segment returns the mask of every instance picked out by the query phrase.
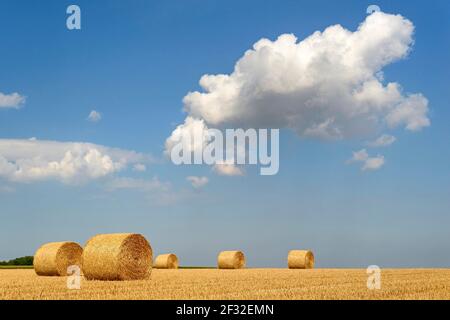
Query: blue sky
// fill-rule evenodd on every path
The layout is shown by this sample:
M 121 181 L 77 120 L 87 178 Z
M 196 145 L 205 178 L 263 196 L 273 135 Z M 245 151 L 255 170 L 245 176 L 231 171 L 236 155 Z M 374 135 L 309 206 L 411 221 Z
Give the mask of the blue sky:
M 421 93 L 428 101 L 430 125 L 414 132 L 398 127 L 388 132 L 398 140 L 390 147 L 371 149 L 364 144 L 371 136 L 328 141 L 305 138 L 287 127 L 281 130 L 280 171 L 276 176 L 259 176 L 257 168 L 247 167 L 245 175 L 232 177 L 217 175 L 207 166 L 176 166 L 163 156 L 166 140 L 187 115 L 183 110 L 183 98 L 190 91 L 201 91 L 199 80 L 203 74 L 230 74 L 237 60 L 262 37 L 275 41 L 280 34 L 293 33 L 300 41 L 317 31 L 338 24 L 353 32 L 366 18 L 369 1 L 140 1 L 75 1 L 82 11 L 82 30 L 70 31 L 65 26 L 69 1 L 4 1 L 0 5 L 0 92 L 7 95 L 16 92 L 27 98 L 20 108 L 0 108 L 0 139 L 27 139 L 34 137 L 41 141 L 82 142 L 134 151 L 150 157 L 144 173 L 128 169 L 106 176 L 77 183 L 48 179 L 17 181 L 0 174 L 0 260 L 33 253 L 41 243 L 70 239 L 84 244 L 93 234 L 113 232 L 140 232 L 148 238 L 156 254 L 168 251 L 176 253 L 184 265 L 214 265 L 217 252 L 228 249 L 241 249 L 246 253 L 249 266 L 284 266 L 288 250 L 296 248 L 311 248 L 315 253 L 318 267 L 364 267 L 374 264 L 384 267 L 442 267 L 450 265 L 450 208 L 449 90 L 450 8 L 448 1 L 377 1 L 383 12 L 402 15 L 415 25 L 414 44 L 408 56 L 385 66 L 383 83 L 398 82 L 406 93 Z M 352 153 L 365 147 L 371 155 L 382 154 L 386 163 L 377 170 L 363 172 L 357 164 L 346 164 Z M 186 176 L 205 176 L 209 182 L 203 188 L 192 188 Z M 133 182 L 134 187 L 112 190 L 111 183 L 120 177 Z M 97 123 L 86 121 L 91 110 L 98 110 L 103 117 Z

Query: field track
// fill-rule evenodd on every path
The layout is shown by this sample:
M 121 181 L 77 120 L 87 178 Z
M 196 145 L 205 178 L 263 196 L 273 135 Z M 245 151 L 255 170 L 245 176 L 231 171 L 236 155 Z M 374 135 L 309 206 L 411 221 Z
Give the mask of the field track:
M 0 271 L 0 299 L 450 299 L 450 269 L 382 269 L 382 285 L 380 290 L 367 290 L 367 271 L 360 269 L 316 269 L 310 270 L 264 269 L 225 270 L 207 269 L 153 270 L 151 279 L 147 281 L 90 281 L 82 280 L 80 290 L 67 290 L 65 277 L 37 277 L 33 270 L 1 270 Z

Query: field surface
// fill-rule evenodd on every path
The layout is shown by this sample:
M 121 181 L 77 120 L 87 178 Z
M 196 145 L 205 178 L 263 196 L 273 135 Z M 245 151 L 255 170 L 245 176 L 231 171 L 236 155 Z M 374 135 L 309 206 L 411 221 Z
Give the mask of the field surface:
M 450 299 L 450 269 L 382 269 L 381 290 L 367 290 L 367 271 L 360 269 L 324 269 L 304 270 L 270 269 L 219 270 L 213 269 L 181 269 L 177 270 L 153 270 L 150 281 L 115 281 L 106 282 L 81 280 L 81 290 L 68 290 L 66 285 L 67 277 L 37 277 L 33 270 L 0 270 L 0 299 Z

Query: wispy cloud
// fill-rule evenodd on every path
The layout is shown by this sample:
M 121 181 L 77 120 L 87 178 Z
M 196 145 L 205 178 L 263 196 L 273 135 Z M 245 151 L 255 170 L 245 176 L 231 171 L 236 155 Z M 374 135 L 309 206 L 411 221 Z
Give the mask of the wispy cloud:
M 99 122 L 102 118 L 102 114 L 99 112 L 95 110 L 92 110 L 89 115 L 88 114 L 87 120 L 94 123 Z
M 233 164 L 227 164 L 223 163 L 225 164 L 218 164 L 214 165 L 213 170 L 213 171 L 219 175 L 228 176 L 243 176 L 245 171 L 241 168 Z
M 380 155 L 378 155 L 375 157 L 370 157 L 366 149 L 362 149 L 362 150 L 354 152 L 352 158 L 347 161 L 348 164 L 360 162 L 362 165 L 361 170 L 364 171 L 374 171 L 379 169 L 385 164 L 385 160 L 384 156 Z
M 107 191 L 114 191 L 128 189 L 132 189 L 146 192 L 153 191 L 168 191 L 170 187 L 170 184 L 161 182 L 157 177 L 150 179 L 135 178 L 125 177 L 115 177 L 109 181 L 106 185 Z
M 371 147 L 386 147 L 391 145 L 398 140 L 394 136 L 386 134 L 383 134 L 375 140 L 373 141 L 368 142 L 367 145 Z
M 186 179 L 189 181 L 194 188 L 199 188 L 204 187 L 207 183 L 208 185 L 209 180 L 207 177 L 201 176 L 202 177 L 196 176 L 188 176 Z
M 142 178 L 120 177 L 113 177 L 107 181 L 104 186 L 107 192 L 113 192 L 118 193 L 130 190 L 138 193 L 149 200 L 153 204 L 161 206 L 168 206 L 176 204 L 197 196 L 192 192 L 188 190 L 174 190 L 172 184 L 168 182 L 161 181 L 157 176 L 149 179 Z
M 147 170 L 147 169 L 146 165 L 145 165 L 141 163 L 138 163 L 133 166 L 133 170 L 137 172 L 143 172 Z

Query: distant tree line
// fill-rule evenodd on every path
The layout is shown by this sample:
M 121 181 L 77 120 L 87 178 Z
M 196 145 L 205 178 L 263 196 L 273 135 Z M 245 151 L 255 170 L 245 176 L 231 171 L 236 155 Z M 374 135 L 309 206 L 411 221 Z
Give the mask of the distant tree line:
M 29 266 L 33 265 L 33 256 L 26 256 L 24 257 L 20 257 L 12 260 L 6 261 L 0 261 L 0 266 Z

